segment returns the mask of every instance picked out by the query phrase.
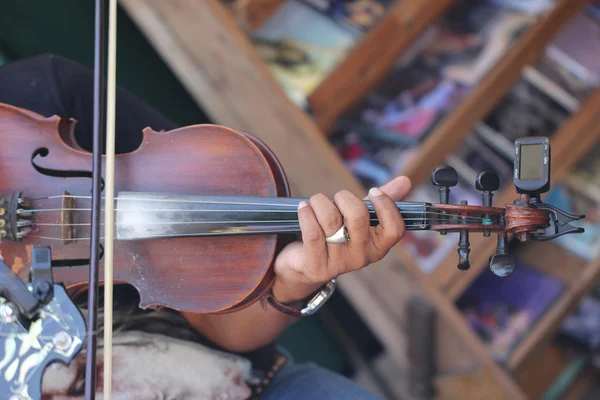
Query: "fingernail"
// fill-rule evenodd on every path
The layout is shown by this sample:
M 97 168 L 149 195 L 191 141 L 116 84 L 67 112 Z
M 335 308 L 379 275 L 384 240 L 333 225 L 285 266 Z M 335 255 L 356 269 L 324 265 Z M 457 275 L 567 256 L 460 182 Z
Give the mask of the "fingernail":
M 382 195 L 384 193 L 378 188 L 374 187 L 369 190 L 369 195 L 372 197 L 374 197 Z
M 304 201 L 301 201 L 298 205 L 298 209 L 301 209 L 309 205 L 308 204 L 308 203 Z

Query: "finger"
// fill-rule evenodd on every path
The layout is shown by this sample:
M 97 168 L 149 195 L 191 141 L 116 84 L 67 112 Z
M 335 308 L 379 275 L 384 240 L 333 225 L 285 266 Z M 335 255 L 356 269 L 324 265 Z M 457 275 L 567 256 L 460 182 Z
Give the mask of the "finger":
M 371 262 L 381 260 L 397 242 L 404 236 L 405 230 L 405 223 L 394 201 L 386 194 L 381 190 L 377 188 L 372 188 L 369 192 L 369 197 L 377 216 L 379 223 L 371 232 L 372 247 L 369 255 Z
M 335 203 L 339 209 L 343 217 L 350 239 L 349 246 L 352 252 L 352 264 L 360 264 L 361 267 L 368 263 L 367 256 L 367 250 L 371 243 L 370 232 L 370 213 L 364 201 L 359 198 L 351 192 L 346 190 L 338 192 L 335 196 Z
M 312 209 L 326 237 L 331 236 L 341 228 L 343 224 L 342 216 L 339 210 L 333 202 L 323 194 L 318 194 L 311 197 L 309 201 Z
M 400 176 L 393 179 L 380 187 L 381 190 L 386 194 L 394 201 L 399 201 L 403 199 L 411 190 L 412 184 L 409 178 L 405 176 Z
M 298 207 L 298 214 L 299 222 L 302 234 L 303 246 L 306 265 L 305 277 L 314 282 L 321 281 L 321 279 L 327 280 L 325 276 L 327 273 L 327 259 L 328 261 L 327 246 L 325 240 L 325 235 L 310 205 L 307 202 L 301 201 Z

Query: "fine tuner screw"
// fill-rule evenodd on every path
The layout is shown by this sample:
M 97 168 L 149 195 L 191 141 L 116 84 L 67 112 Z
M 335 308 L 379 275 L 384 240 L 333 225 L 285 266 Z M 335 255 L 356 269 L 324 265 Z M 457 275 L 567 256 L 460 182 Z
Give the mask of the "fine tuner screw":
M 512 274 L 516 266 L 516 262 L 515 257 L 509 254 L 507 246 L 508 245 L 507 232 L 498 232 L 498 237 L 496 253 L 490 257 L 489 264 L 491 271 L 496 275 L 500 277 L 506 277 Z
M 499 176 L 493 171 L 485 171 L 478 174 L 475 183 L 476 189 L 482 192 L 482 205 L 486 207 L 491 207 L 493 200 L 493 192 L 498 190 L 500 186 Z M 482 234 L 486 237 L 490 237 L 490 231 L 485 230 Z M 487 214 L 483 217 L 488 218 L 490 217 Z

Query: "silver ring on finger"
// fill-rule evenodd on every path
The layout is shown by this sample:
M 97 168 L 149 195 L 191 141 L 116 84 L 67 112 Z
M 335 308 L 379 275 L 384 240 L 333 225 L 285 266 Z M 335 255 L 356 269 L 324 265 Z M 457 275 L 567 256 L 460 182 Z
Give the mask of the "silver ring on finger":
M 343 226 L 336 232 L 332 235 L 326 238 L 326 242 L 329 243 L 341 243 L 339 244 L 347 243 L 350 241 L 350 237 L 347 229 L 345 225 L 341 225 Z

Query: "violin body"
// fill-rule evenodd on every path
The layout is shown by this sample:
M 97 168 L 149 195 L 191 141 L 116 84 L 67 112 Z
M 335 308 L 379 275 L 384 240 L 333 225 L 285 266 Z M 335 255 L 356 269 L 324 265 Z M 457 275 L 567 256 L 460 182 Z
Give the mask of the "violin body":
M 63 283 L 72 294 L 87 289 L 89 279 L 91 180 L 92 154 L 81 149 L 74 139 L 75 120 L 54 116 L 47 118 L 27 110 L 0 104 L 0 194 L 4 202 L 0 207 L 9 207 L 8 200 L 17 194 L 28 199 L 27 209 L 45 211 L 27 214 L 21 222 L 34 220 L 31 231 L 20 240 L 0 240 L 0 254 L 15 273 L 24 280 L 28 281 L 31 247 L 38 245 L 51 245 L 54 281 Z M 256 235 L 156 238 L 141 240 L 114 240 L 114 282 L 130 284 L 137 288 L 141 298 L 140 307 L 166 307 L 177 310 L 204 313 L 228 312 L 239 309 L 251 303 L 268 290 L 274 279 L 272 264 L 278 251 L 287 243 L 286 236 L 278 234 Z M 117 155 L 115 159 L 115 193 L 132 192 L 281 197 L 289 197 L 290 191 L 283 169 L 274 155 L 262 142 L 246 133 L 216 125 L 196 125 L 165 132 L 156 132 L 149 128 L 144 129 L 143 143 L 132 153 Z M 5 218 L 5 228 L 12 223 Z M 14 208 L 22 205 L 9 204 Z

